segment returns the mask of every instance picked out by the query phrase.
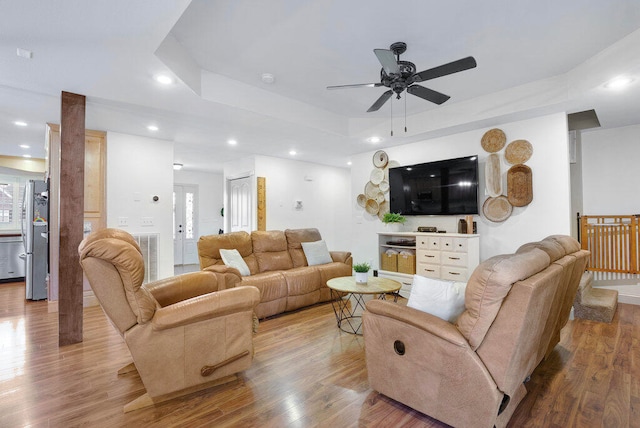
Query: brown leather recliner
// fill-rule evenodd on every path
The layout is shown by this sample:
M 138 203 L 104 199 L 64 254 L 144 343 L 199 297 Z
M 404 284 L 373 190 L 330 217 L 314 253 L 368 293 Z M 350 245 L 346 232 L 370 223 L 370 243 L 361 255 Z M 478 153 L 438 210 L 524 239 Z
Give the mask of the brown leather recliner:
M 234 380 L 237 373 L 246 369 L 251 365 L 253 357 L 252 328 L 254 310 L 259 301 L 259 291 L 252 286 L 234 287 L 241 279 L 236 273 L 193 272 L 143 285 L 144 265 L 140 249 L 131 235 L 118 229 L 104 229 L 89 235 L 79 246 L 80 262 L 92 288 L 106 315 L 127 344 L 134 362 L 119 371 L 119 375 L 137 369 L 147 393 L 124 406 L 125 413 L 182 395 Z
M 525 244 L 516 253 L 496 256 L 482 262 L 474 271 L 467 284 L 465 295 L 465 311 L 452 323 L 413 308 L 379 300 L 370 300 L 363 315 L 366 362 L 370 388 L 454 427 L 504 427 L 527 392 L 525 383 L 539 363 L 550 354 L 559 341 L 561 330 L 567 322 L 578 284 L 587 264 L 589 252 L 581 249 L 579 243 L 569 236 L 553 235 L 539 242 Z

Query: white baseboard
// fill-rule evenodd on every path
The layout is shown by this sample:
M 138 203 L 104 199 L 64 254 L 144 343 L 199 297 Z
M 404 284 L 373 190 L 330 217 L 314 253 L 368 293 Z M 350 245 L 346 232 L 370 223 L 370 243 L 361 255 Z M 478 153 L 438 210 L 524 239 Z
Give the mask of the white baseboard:
M 92 290 L 84 290 L 83 293 L 83 307 L 88 307 L 100 305 Z M 59 311 L 58 302 L 57 300 L 55 301 L 48 301 L 48 313 L 54 313 Z
M 83 292 L 83 307 L 97 306 L 100 304 L 99 303 L 95 295 L 92 290 L 87 290 Z

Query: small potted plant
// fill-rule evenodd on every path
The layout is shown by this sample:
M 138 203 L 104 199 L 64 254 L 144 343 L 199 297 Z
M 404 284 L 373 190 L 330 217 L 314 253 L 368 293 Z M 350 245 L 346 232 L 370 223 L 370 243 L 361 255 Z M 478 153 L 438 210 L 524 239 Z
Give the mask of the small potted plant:
M 360 263 L 356 264 L 353 265 L 353 269 L 355 272 L 356 283 L 367 283 L 368 276 L 368 272 L 371 268 L 371 264 L 365 262 L 364 263 Z
M 389 212 L 384 214 L 382 221 L 387 227 L 390 230 L 395 232 L 400 231 L 401 227 L 406 221 L 406 217 L 398 213 Z

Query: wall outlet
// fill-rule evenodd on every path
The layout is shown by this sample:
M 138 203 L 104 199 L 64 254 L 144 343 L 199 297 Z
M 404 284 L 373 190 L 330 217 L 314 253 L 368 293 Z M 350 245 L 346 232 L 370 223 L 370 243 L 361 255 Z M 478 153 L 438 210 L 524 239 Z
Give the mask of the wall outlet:
M 128 218 L 126 217 L 118 217 L 118 227 L 127 227 L 128 225 Z
M 141 226 L 153 226 L 153 217 L 142 217 L 141 220 Z

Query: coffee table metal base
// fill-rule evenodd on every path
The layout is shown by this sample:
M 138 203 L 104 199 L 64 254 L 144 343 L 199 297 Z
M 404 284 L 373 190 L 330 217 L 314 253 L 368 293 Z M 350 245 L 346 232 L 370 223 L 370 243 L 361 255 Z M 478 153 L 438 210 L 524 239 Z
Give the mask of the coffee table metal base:
M 354 293 L 350 293 L 341 298 L 341 293 L 331 289 L 332 301 L 332 305 L 336 318 L 338 327 L 343 331 L 351 334 L 362 335 L 362 316 L 357 314 L 365 310 L 365 305 L 364 296 L 369 294 Z M 386 300 L 386 294 L 390 294 L 394 297 L 393 301 L 396 303 L 399 295 L 398 292 L 391 292 L 387 293 L 380 293 L 377 298 L 381 300 Z M 349 302 L 355 302 L 351 306 Z

